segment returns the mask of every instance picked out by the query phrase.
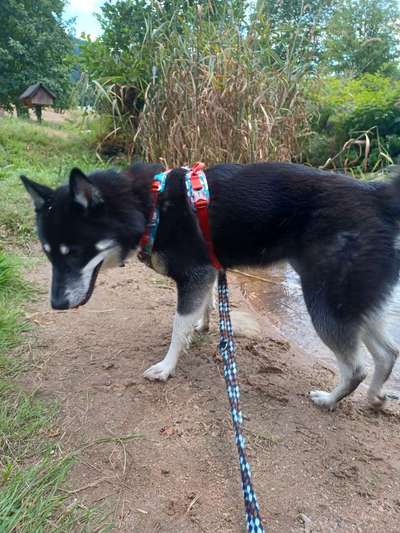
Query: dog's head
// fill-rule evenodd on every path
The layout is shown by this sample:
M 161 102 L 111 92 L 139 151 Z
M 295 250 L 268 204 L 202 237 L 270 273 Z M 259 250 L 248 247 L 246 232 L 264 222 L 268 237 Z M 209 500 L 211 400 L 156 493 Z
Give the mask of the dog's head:
M 132 183 L 128 178 L 113 171 L 97 172 L 88 176 L 76 168 L 71 171 L 69 183 L 54 190 L 22 176 L 22 180 L 33 201 L 35 209 L 38 234 L 44 251 L 52 265 L 51 304 L 54 309 L 65 309 L 77 307 L 86 303 L 92 294 L 100 267 L 122 264 L 127 255 L 136 247 L 145 227 L 145 209 L 139 197 L 132 193 Z

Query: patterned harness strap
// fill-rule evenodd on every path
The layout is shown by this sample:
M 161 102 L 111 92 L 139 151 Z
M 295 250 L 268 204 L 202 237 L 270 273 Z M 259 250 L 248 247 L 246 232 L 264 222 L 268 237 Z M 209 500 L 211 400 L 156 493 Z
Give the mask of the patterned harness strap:
M 205 166 L 202 162 L 197 162 L 192 168 L 188 170 L 185 176 L 185 180 L 188 196 L 196 213 L 201 231 L 207 247 L 208 254 L 213 266 L 218 270 L 223 269 L 214 251 L 211 235 L 211 231 L 209 223 L 208 207 L 210 200 L 209 188 L 205 174 L 203 170 Z

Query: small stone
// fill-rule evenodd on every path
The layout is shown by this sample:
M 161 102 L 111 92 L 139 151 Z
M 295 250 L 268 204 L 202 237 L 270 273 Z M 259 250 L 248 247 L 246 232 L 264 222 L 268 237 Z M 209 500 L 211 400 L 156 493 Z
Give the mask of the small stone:
M 306 515 L 302 513 L 300 515 L 299 513 L 299 518 L 302 522 L 304 526 L 304 533 L 312 533 L 312 522 L 310 518 Z
M 124 387 L 128 388 L 133 386 L 138 385 L 138 381 L 133 379 L 129 379 L 122 381 L 122 385 L 123 383 Z

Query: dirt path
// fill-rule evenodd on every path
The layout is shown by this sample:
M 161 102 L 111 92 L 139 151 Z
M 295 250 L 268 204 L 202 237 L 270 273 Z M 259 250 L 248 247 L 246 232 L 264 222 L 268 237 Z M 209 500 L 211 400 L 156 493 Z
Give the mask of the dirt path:
M 56 313 L 49 311 L 45 295 L 32 311 L 39 326 L 37 338 L 32 350 L 35 368 L 27 377 L 28 386 L 37 388 L 41 396 L 58 400 L 62 410 L 59 425 L 62 447 L 66 451 L 106 436 L 120 437 L 136 431 L 142 435 L 140 439 L 93 445 L 83 450 L 71 480 L 72 496 L 88 504 L 103 503 L 112 510 L 116 526 L 113 531 L 141 533 L 244 532 L 244 527 L 237 458 L 232 436 L 221 363 L 216 355 L 217 337 L 215 316 L 211 335 L 196 337 L 190 353 L 181 358 L 176 377 L 165 384 L 145 382 L 141 374 L 150 364 L 159 360 L 167 348 L 176 295 L 170 282 L 133 260 L 130 265 L 101 275 L 94 296 L 87 306 L 74 311 Z M 332 385 L 335 375 L 321 364 L 309 360 L 283 340 L 270 324 L 263 322 L 264 337 L 259 340 L 239 339 L 239 360 L 242 388 L 242 405 L 246 418 L 248 446 L 257 492 L 268 529 L 271 533 L 306 532 L 398 532 L 400 517 L 400 406 L 394 403 L 383 415 L 371 412 L 361 394 L 346 402 L 334 413 L 321 413 L 306 397 L 311 388 Z M 34 276 L 47 288 L 48 266 L 42 265 Z M 242 309 L 247 307 L 233 281 L 235 305 Z

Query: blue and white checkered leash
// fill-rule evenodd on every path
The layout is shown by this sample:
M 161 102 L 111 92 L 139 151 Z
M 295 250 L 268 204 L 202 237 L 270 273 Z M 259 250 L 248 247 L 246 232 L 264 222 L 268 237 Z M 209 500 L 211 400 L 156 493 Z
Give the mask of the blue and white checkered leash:
M 235 360 L 236 345 L 234 341 L 231 321 L 230 316 L 229 293 L 225 271 L 220 270 L 218 274 L 218 293 L 219 299 L 220 353 L 223 359 L 224 365 L 224 374 L 231 411 L 232 422 L 235 435 L 235 440 L 239 455 L 240 467 L 246 517 L 247 533 L 265 533 L 262 523 L 257 498 L 251 482 L 251 473 L 250 466 L 247 460 L 245 450 L 245 440 L 242 433 L 242 426 L 243 420 L 240 408 L 240 391 L 238 381 L 238 372 Z
M 240 408 L 240 394 L 235 356 L 236 348 L 234 340 L 230 316 L 229 293 L 225 271 L 221 269 L 218 273 L 220 343 L 219 348 L 224 364 L 224 374 L 231 411 L 232 420 L 239 457 L 242 485 L 245 506 L 247 533 L 265 533 L 260 516 L 259 507 L 255 492 L 252 486 L 250 466 L 247 460 L 245 450 L 245 440 L 242 434 L 242 426 L 243 420 Z M 140 242 L 139 258 L 151 266 L 151 256 L 159 222 L 158 194 L 164 192 L 168 171 L 156 175 L 153 180 L 154 205 L 149 224 L 145 233 Z M 190 177 L 190 169 L 188 171 L 185 178 L 188 196 L 194 208 L 198 199 L 204 199 L 208 203 L 210 199 L 207 180 L 203 172 L 197 173 L 201 184 L 201 189 L 194 191 Z M 221 268 L 218 261 L 216 268 Z

